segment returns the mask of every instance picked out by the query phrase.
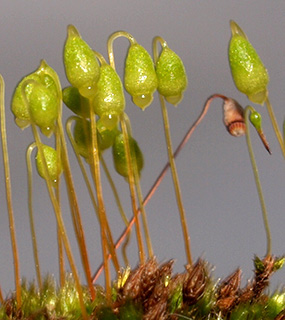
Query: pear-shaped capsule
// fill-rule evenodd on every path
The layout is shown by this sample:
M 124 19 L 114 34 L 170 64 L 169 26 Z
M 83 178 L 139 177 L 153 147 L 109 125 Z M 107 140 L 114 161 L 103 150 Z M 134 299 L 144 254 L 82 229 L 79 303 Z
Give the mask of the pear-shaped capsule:
M 140 45 L 135 43 L 130 46 L 126 60 L 125 65 L 125 78 L 124 76 L 125 87 L 128 93 L 132 96 L 133 102 L 143 110 L 150 105 L 153 99 L 153 94 L 157 88 L 157 78 L 154 67 L 152 59 L 148 52 Z
M 178 55 L 169 48 L 170 47 L 164 46 L 162 51 L 157 61 L 156 66 L 156 72 L 158 80 L 158 89 L 159 93 L 165 97 L 168 102 L 176 106 L 181 101 L 183 97 L 183 93 L 187 86 L 187 77 L 183 62 Z
M 99 77 L 99 65 L 97 59 L 93 50 L 89 46 L 81 37 L 78 31 L 73 25 L 68 25 L 68 34 L 64 49 L 64 62 L 66 74 L 67 77 L 72 86 L 78 88 L 81 94 L 86 97 L 92 97 L 95 93 L 96 82 L 98 81 Z
M 100 70 L 100 76 L 99 80 L 97 84 L 97 89 L 96 94 L 94 98 L 94 111 L 100 118 L 104 125 L 110 129 L 114 128 L 118 122 L 119 116 L 123 113 L 125 106 L 125 100 L 122 83 L 118 75 L 114 69 L 106 63 L 102 63 Z
M 55 121 L 58 115 L 58 97 L 52 94 L 47 88 L 42 85 L 36 85 L 32 91 L 29 98 L 29 105 L 31 118 L 35 124 L 39 126 L 45 135 L 49 136 L 52 132 L 54 128 Z
M 45 167 L 44 162 L 39 151 L 39 149 L 36 156 L 36 164 L 38 172 L 41 177 L 45 179 L 50 179 L 52 183 L 56 183 L 59 176 L 62 170 L 61 165 L 57 151 L 53 148 L 47 145 L 42 144 L 42 147 L 43 155 L 46 161 L 48 177 L 46 175 Z
M 17 125 L 22 128 L 29 126 L 31 122 L 39 126 L 41 130 L 45 135 L 49 136 L 52 132 L 58 113 L 60 101 L 59 82 L 56 72 L 43 60 L 37 70 L 33 73 L 23 78 L 15 89 L 12 101 L 12 106 L 11 106 Z
M 238 25 L 233 21 L 231 21 L 231 25 L 232 37 L 229 46 L 229 61 L 233 79 L 238 90 L 247 95 L 250 100 L 255 103 L 263 104 L 268 95 L 267 87 L 269 80 L 268 73 L 256 51 L 249 41 L 244 33 Z
M 122 132 L 116 136 L 112 149 L 113 158 L 115 169 L 118 173 L 124 177 L 128 177 L 128 170 L 125 145 L 123 136 Z M 137 161 L 132 163 L 134 164 L 133 165 L 136 163 L 136 165 L 139 175 L 140 175 L 142 169 L 144 164 L 143 155 L 136 141 L 136 140 L 131 137 L 129 137 L 129 141 L 131 153 L 133 160 Z

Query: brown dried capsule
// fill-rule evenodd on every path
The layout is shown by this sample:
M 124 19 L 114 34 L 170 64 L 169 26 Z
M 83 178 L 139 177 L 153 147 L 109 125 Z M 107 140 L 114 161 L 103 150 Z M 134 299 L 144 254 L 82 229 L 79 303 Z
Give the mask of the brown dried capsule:
M 223 281 L 220 287 L 218 292 L 217 303 L 218 308 L 222 311 L 226 312 L 230 310 L 234 305 L 238 297 L 238 292 L 240 288 L 241 272 L 239 268 Z
M 207 281 L 205 266 L 204 262 L 200 259 L 192 266 L 187 268 L 188 274 L 183 284 L 183 302 L 188 305 L 192 305 L 196 303 L 203 295 L 206 287 Z
M 143 307 L 147 312 L 152 309 L 159 303 L 163 304 L 163 301 L 167 303 L 169 295 L 169 282 L 171 277 L 172 269 L 174 261 L 172 260 L 171 260 L 166 263 L 160 266 L 159 270 L 159 274 L 156 280 L 155 286 L 151 294 L 148 299 L 144 301 Z
M 159 276 L 159 267 L 155 257 L 150 259 L 146 262 L 142 271 L 141 278 L 142 298 L 144 302 L 150 295 L 153 291 Z
M 246 132 L 246 127 L 244 117 L 244 111 L 240 104 L 235 100 L 230 98 L 225 98 L 224 101 L 223 109 L 224 115 L 224 123 L 229 133 L 234 136 L 238 137 L 244 135 Z
M 141 276 L 144 266 L 145 265 L 141 265 L 131 272 L 124 284 L 122 290 L 121 288 L 122 294 L 122 299 L 126 299 L 129 298 L 133 300 L 136 300 L 141 294 Z
M 129 275 L 120 291 L 122 291 L 121 296 L 123 300 L 128 298 L 134 300 L 138 301 L 139 300 L 143 302 L 149 297 L 153 290 L 156 284 L 157 279 L 159 279 L 159 271 L 158 264 L 155 258 L 152 258 L 145 263 L 139 266 Z
M 224 297 L 232 296 L 232 295 L 236 294 L 240 286 L 241 275 L 241 271 L 238 267 L 238 269 L 225 279 L 221 285 L 219 291 L 219 296 L 223 298 Z

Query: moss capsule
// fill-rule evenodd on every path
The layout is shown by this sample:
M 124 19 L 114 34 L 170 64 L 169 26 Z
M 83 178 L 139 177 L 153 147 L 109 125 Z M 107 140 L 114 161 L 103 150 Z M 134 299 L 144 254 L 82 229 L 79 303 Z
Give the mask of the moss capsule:
M 157 88 L 157 78 L 154 67 L 152 59 L 148 52 L 140 45 L 135 43 L 130 46 L 126 60 L 125 67 L 125 78 L 124 76 L 125 87 L 128 93 L 132 96 L 133 102 L 143 110 L 150 105 L 153 99 L 153 94 Z
M 78 117 L 75 122 L 74 128 L 73 131 L 74 140 L 76 144 L 78 153 L 88 161 L 90 155 L 91 145 L 91 126 L 90 121 Z
M 122 132 L 116 136 L 112 149 L 113 159 L 116 171 L 121 175 L 124 177 L 128 177 L 128 169 L 126 155 L 124 140 Z M 136 141 L 131 137 L 129 137 L 129 141 L 130 145 L 131 153 L 135 156 L 138 173 L 140 174 L 144 164 L 143 155 Z
M 167 46 L 162 49 L 162 51 L 156 63 L 156 72 L 158 80 L 158 89 L 159 93 L 165 97 L 167 101 L 175 106 L 179 104 L 183 97 L 183 93 L 187 86 L 187 77 L 183 62 L 182 61 L 179 56 L 168 47 Z
M 99 65 L 97 59 L 93 50 L 89 46 L 81 37 L 79 33 L 75 27 L 69 24 L 68 29 L 68 34 L 67 39 L 65 43 L 64 50 L 64 62 L 66 74 L 67 77 L 72 86 L 78 88 L 80 92 L 83 96 L 88 97 L 93 96 L 95 93 L 96 83 L 99 78 Z
M 118 75 L 114 69 L 110 65 L 103 63 L 100 69 L 100 76 L 99 80 L 97 84 L 97 90 L 96 94 L 94 98 L 94 111 L 100 118 L 104 125 L 110 129 L 114 128 L 118 122 L 119 116 L 123 113 L 125 106 L 125 100 L 122 83 Z
M 246 134 L 246 128 L 244 116 L 244 111 L 242 107 L 236 100 L 229 98 L 228 98 L 224 100 L 223 109 L 223 117 L 224 123 L 229 133 L 234 136 L 238 137 Z
M 261 115 L 257 112 L 256 111 L 252 111 L 249 117 L 250 121 L 255 128 L 260 138 L 261 139 L 264 146 L 269 153 L 270 155 L 271 153 L 271 151 L 268 143 L 264 133 L 263 134 L 262 125 L 262 119 Z
M 16 88 L 12 100 L 12 111 L 15 116 L 15 120 L 19 127 L 24 128 L 30 125 L 32 122 L 40 127 L 41 131 L 48 136 L 52 133 L 55 121 L 58 115 L 60 100 L 60 94 L 57 82 L 59 81 L 56 72 L 43 60 L 37 70 L 33 73 L 23 78 Z
M 253 125 L 257 131 L 261 130 L 262 128 L 262 118 L 260 114 L 261 113 L 256 112 L 256 111 L 252 112 L 251 112 L 250 116 L 250 120 Z
M 48 173 L 48 177 L 46 177 L 45 172 L 45 168 L 44 163 L 39 151 L 37 152 L 36 159 L 36 164 L 38 172 L 41 177 L 45 179 L 49 179 L 54 183 L 56 183 L 59 175 L 62 171 L 60 162 L 58 156 L 57 151 L 53 148 L 47 145 L 42 145 L 43 153 L 47 165 Z
M 231 25 L 232 37 L 229 46 L 229 61 L 233 79 L 238 90 L 247 95 L 249 99 L 254 103 L 263 104 L 268 95 L 267 86 L 269 81 L 269 77 L 266 69 L 256 51 L 249 41 L 244 33 L 238 25 L 233 21 L 231 21 Z
M 41 85 L 37 85 L 32 91 L 29 98 L 30 115 L 35 124 L 39 126 L 44 134 L 48 136 L 50 135 L 54 128 L 55 121 L 58 115 L 58 108 L 57 97 L 51 94 L 49 90 L 45 87 Z

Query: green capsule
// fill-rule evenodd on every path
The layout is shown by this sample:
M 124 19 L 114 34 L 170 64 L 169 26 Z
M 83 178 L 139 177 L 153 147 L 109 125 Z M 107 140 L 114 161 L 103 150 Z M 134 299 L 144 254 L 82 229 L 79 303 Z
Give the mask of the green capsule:
M 30 114 L 33 121 L 36 125 L 40 127 L 41 131 L 48 136 L 53 132 L 56 118 L 57 120 L 59 109 L 60 103 L 59 80 L 57 75 L 55 71 L 44 61 L 42 61 L 39 68 L 37 72 L 40 77 L 40 85 L 36 85 L 32 91 L 29 97 L 29 102 Z
M 263 130 L 262 129 L 262 118 L 260 114 L 261 113 L 259 113 L 255 111 L 253 112 L 251 112 L 250 116 L 250 120 L 253 125 L 257 131 Z
M 231 25 L 232 37 L 229 46 L 229 61 L 233 79 L 238 90 L 247 95 L 249 100 L 258 104 L 263 104 L 268 96 L 267 86 L 269 81 L 269 76 L 267 71 L 256 51 L 249 41 L 244 33 L 238 25 L 233 21 L 231 21 Z
M 98 147 L 100 151 L 102 151 L 109 148 L 113 145 L 115 138 L 120 132 L 118 128 L 116 127 L 115 127 L 112 129 L 107 128 L 101 120 L 100 118 L 97 122 L 96 126 L 97 128 L 97 135 Z
M 114 69 L 110 65 L 103 63 L 100 69 L 100 76 L 99 80 L 97 84 L 97 90 L 96 94 L 94 98 L 94 112 L 99 116 L 101 120 L 107 128 L 112 129 L 117 125 L 119 117 L 124 111 L 125 107 L 125 100 L 122 83 L 118 75 Z
M 99 65 L 97 59 L 93 50 L 89 46 L 81 37 L 78 31 L 73 25 L 68 25 L 68 34 L 64 49 L 64 62 L 66 74 L 67 77 L 72 86 L 76 87 L 80 92 L 82 96 L 87 97 L 91 97 L 95 94 L 96 88 L 96 83 L 99 78 Z
M 31 122 L 39 126 L 43 133 L 48 136 L 52 133 L 55 121 L 58 115 L 59 107 L 60 103 L 59 80 L 55 71 L 43 60 L 36 71 L 22 79 L 16 88 L 13 95 L 11 108 L 18 126 L 23 129 L 31 124 Z
M 58 97 L 50 93 L 48 89 L 42 85 L 36 85 L 32 91 L 29 98 L 29 105 L 31 118 L 37 126 L 39 126 L 44 134 L 48 136 L 53 132 L 55 121 L 58 115 Z
M 183 62 L 178 55 L 169 48 L 170 47 L 165 46 L 162 51 L 157 61 L 156 66 L 156 72 L 158 80 L 158 89 L 159 93 L 165 97 L 168 102 L 176 106 L 179 104 L 183 97 L 183 93 L 187 86 L 187 77 Z
M 47 165 L 48 173 L 48 179 L 49 179 L 54 183 L 56 183 L 59 176 L 62 170 L 61 165 L 59 161 L 57 151 L 53 148 L 47 145 L 42 145 L 43 153 Z M 36 157 L 36 164 L 39 175 L 46 180 L 47 178 L 45 174 L 45 168 L 42 157 L 41 158 L 40 153 L 38 150 Z
M 90 157 L 91 143 L 92 143 L 91 138 L 91 126 L 90 121 L 77 117 L 75 123 L 73 131 L 73 134 L 74 140 L 76 144 L 78 153 L 88 161 L 89 157 Z
M 130 46 L 126 60 L 125 65 L 125 78 L 124 76 L 125 87 L 128 93 L 132 96 L 133 102 L 143 110 L 150 105 L 153 99 L 153 94 L 157 88 L 157 78 L 154 67 L 152 59 L 148 52 L 139 44 L 135 43 Z
M 87 118 L 90 116 L 89 105 L 89 101 L 86 97 L 81 96 L 78 89 L 72 86 L 71 86 L 64 88 L 62 91 L 62 99 L 66 106 L 73 112 L 78 115 L 84 117 L 82 118 Z
M 124 177 L 128 177 L 128 169 L 126 155 L 123 134 L 121 133 L 116 136 L 112 149 L 114 165 L 117 172 L 118 173 Z M 131 137 L 129 137 L 130 150 L 134 153 L 130 153 L 135 155 L 138 173 L 140 174 L 144 164 L 143 155 L 136 141 Z

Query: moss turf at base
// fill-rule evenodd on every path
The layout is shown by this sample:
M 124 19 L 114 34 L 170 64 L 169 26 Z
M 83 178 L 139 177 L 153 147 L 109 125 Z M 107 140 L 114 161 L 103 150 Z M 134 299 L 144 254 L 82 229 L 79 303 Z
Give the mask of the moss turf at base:
M 244 288 L 240 288 L 241 269 L 237 269 L 223 281 L 214 281 L 211 275 L 211 268 L 207 262 L 200 259 L 192 266 L 187 265 L 184 273 L 172 275 L 173 259 L 159 266 L 155 258 L 149 260 L 135 269 L 126 268 L 113 284 L 111 301 L 107 301 L 103 288 L 96 285 L 96 298 L 92 302 L 87 287 L 83 288 L 85 306 L 90 319 L 102 320 L 106 319 L 135 320 L 143 319 L 147 320 L 154 319 L 229 319 L 233 320 L 252 319 L 285 319 L 285 292 L 278 291 L 270 295 L 265 292 L 268 287 L 270 276 L 284 264 L 284 258 L 279 259 L 272 256 L 268 256 L 261 260 L 255 256 L 254 263 L 255 269 L 253 277 Z M 77 293 L 72 275 L 68 274 L 64 286 L 57 290 L 53 277 L 47 277 L 40 292 L 34 284 L 28 285 L 25 281 L 22 286 L 22 307 L 18 309 L 14 294 L 6 300 L 0 311 L 0 319 L 81 319 L 81 311 Z

